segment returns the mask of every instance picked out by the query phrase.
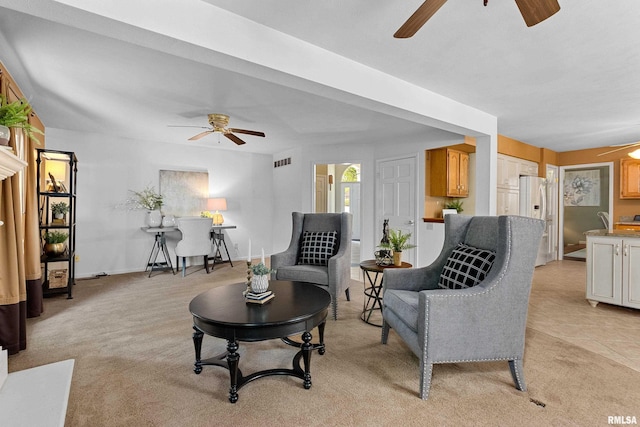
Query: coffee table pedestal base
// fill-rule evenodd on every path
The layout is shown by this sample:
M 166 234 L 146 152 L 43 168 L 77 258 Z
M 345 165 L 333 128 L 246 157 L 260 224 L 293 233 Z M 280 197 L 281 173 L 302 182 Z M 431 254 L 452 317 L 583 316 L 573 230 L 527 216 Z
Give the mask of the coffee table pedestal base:
M 195 353 L 194 373 L 201 374 L 203 366 L 208 365 L 220 366 L 229 370 L 230 378 L 229 401 L 235 404 L 238 400 L 238 390 L 247 383 L 262 377 L 277 375 L 284 375 L 293 376 L 302 379 L 304 389 L 310 389 L 312 384 L 310 370 L 311 354 L 314 349 L 318 349 L 320 354 L 324 354 L 325 349 L 322 337 L 319 344 L 311 344 L 312 335 L 309 331 L 302 334 L 302 344 L 283 337 L 281 341 L 301 349 L 293 356 L 292 369 L 278 368 L 258 371 L 244 377 L 239 367 L 240 356 L 238 352 L 239 345 L 237 341 L 227 340 L 227 351 L 219 355 L 203 360 L 201 358 L 201 350 L 204 333 L 194 326 L 193 338 Z M 323 336 L 324 323 L 318 326 Z M 302 358 L 304 369 L 302 368 L 300 362 Z

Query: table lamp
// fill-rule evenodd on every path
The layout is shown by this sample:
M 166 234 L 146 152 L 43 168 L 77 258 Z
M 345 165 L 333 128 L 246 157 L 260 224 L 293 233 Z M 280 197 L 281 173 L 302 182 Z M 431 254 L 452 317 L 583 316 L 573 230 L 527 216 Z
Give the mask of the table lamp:
M 209 198 L 207 202 L 207 210 L 212 211 L 216 211 L 212 215 L 214 225 L 221 225 L 224 221 L 222 214 L 218 211 L 223 211 L 227 210 L 227 204 L 225 198 Z

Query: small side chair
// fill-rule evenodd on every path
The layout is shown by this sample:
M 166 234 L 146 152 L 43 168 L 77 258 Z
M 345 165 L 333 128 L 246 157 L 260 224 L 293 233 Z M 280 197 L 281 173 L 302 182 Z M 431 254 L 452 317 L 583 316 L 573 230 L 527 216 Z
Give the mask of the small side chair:
M 186 257 L 204 256 L 204 268 L 209 274 L 208 257 L 212 250 L 212 243 L 210 235 L 212 224 L 212 218 L 190 217 L 177 218 L 177 226 L 182 234 L 182 238 L 177 244 L 175 249 L 176 259 L 176 267 L 179 268 L 179 259 L 182 258 L 182 277 L 186 277 Z

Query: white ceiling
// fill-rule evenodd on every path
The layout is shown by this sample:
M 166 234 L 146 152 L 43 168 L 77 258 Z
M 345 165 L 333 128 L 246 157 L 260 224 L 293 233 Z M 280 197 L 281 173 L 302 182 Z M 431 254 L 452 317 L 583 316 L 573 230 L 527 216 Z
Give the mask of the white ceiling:
M 635 142 L 640 140 L 640 1 L 559 0 L 562 10 L 536 27 L 527 28 L 514 1 L 490 1 L 486 8 L 480 0 L 449 0 L 412 39 L 394 40 L 393 33 L 423 1 L 392 2 L 379 0 L 114 0 L 87 5 L 82 0 L 0 0 L 0 59 L 8 67 L 48 127 L 180 143 L 200 130 L 170 127 L 166 125 L 207 126 L 206 113 L 229 113 L 232 127 L 264 131 L 267 138 L 242 136 L 248 143 L 239 149 L 226 139 L 210 135 L 194 144 L 270 154 L 299 144 L 325 144 L 444 137 L 449 133 L 427 126 L 424 121 L 370 107 L 355 96 L 341 96 L 346 90 L 306 85 L 290 78 L 287 72 L 245 67 L 253 58 L 232 58 L 222 50 L 244 40 L 256 42 L 278 38 L 263 25 L 306 42 L 297 44 L 289 37 L 263 54 L 276 58 L 289 53 L 284 44 L 313 52 L 311 44 L 497 117 L 499 133 L 534 145 L 562 151 Z M 253 21 L 230 27 L 224 27 L 231 17 L 225 10 Z M 319 73 L 341 73 L 335 67 L 322 70 L 323 62 L 316 64 Z M 302 58 L 299 68 L 308 72 L 308 59 Z M 209 30 L 211 39 L 192 42 Z M 295 65 L 296 57 L 280 58 Z M 158 31 L 163 23 L 169 32 Z

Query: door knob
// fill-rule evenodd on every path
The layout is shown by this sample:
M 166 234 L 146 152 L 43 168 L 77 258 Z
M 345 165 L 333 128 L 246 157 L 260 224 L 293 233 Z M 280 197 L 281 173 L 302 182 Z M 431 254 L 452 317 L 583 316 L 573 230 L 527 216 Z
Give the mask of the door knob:
M 414 221 L 413 220 L 409 220 L 408 222 L 407 220 L 407 225 L 414 225 Z

